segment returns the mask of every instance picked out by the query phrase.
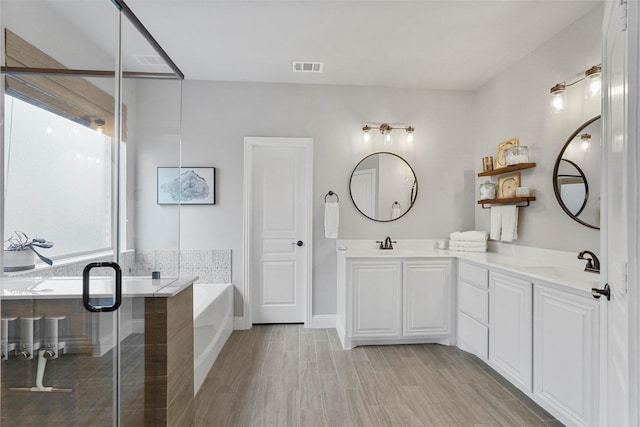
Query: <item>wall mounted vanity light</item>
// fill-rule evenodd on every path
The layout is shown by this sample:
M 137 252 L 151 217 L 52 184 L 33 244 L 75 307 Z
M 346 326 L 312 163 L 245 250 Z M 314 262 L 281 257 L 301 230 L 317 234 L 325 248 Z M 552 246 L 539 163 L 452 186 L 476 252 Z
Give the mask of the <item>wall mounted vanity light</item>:
M 404 130 L 407 134 L 407 140 L 409 143 L 413 142 L 413 133 L 416 129 L 412 126 L 401 126 L 397 125 L 394 127 L 386 123 L 383 123 L 379 125 L 372 125 L 366 124 L 362 126 L 363 136 L 365 142 L 369 142 L 370 138 L 369 131 L 377 128 L 384 137 L 384 141 L 385 145 L 393 143 L 392 139 L 391 132 L 395 130 Z
M 574 82 L 568 83 L 564 82 L 556 84 L 550 90 L 551 98 L 551 109 L 552 113 L 558 113 L 565 109 L 567 104 L 566 95 L 567 88 L 585 80 L 585 99 L 596 99 L 600 97 L 602 68 L 601 64 L 593 66 L 584 72 L 584 76 Z

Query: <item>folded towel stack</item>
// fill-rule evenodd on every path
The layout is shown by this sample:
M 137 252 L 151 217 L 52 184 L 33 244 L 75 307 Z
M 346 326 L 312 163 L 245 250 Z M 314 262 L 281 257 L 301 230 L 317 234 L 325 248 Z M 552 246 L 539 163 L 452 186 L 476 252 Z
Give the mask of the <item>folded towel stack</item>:
M 482 231 L 468 231 L 466 232 L 454 232 L 450 234 L 449 250 L 455 251 L 478 252 L 487 252 L 487 240 L 488 236 L 486 232 Z

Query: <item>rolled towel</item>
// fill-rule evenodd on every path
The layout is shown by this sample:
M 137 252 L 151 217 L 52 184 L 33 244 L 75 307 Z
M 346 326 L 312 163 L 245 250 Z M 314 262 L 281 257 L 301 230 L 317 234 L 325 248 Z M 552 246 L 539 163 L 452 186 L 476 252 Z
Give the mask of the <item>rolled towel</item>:
M 472 231 L 460 232 L 457 231 L 450 234 L 450 240 L 469 241 L 485 242 L 488 237 L 486 231 L 473 230 Z
M 486 241 L 482 242 L 472 241 L 450 241 L 450 246 L 466 247 L 471 248 L 485 248 L 487 247 L 487 243 Z
M 471 252 L 487 252 L 487 248 L 485 247 L 472 247 L 452 246 L 450 245 L 449 251 Z

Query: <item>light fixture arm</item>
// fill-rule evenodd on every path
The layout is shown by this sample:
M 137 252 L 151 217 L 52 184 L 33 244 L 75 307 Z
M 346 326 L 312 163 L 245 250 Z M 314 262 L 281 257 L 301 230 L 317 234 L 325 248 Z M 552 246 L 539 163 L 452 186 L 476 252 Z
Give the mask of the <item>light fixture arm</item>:
M 394 127 L 386 123 L 383 123 L 379 125 L 374 125 L 364 124 L 361 128 L 363 132 L 368 133 L 371 129 L 377 128 L 381 134 L 385 135 L 389 133 L 394 130 L 403 130 L 409 133 L 413 133 L 416 129 L 412 126 L 396 126 Z
M 596 74 L 601 74 L 602 70 L 602 65 L 598 64 L 593 66 L 584 72 L 584 75 L 580 78 L 570 83 L 562 82 L 555 85 L 550 89 L 550 93 L 553 94 L 559 91 L 564 90 L 568 87 L 572 86 L 578 83 L 583 81 L 587 78 Z

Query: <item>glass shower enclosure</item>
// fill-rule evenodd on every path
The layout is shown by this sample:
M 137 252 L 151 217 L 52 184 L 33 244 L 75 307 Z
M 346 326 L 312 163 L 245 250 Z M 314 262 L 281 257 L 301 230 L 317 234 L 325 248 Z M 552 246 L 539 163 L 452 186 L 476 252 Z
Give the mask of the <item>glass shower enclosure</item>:
M 182 73 L 123 1 L 0 0 L 3 100 L 0 104 L 3 196 L 0 211 L 0 229 L 4 242 L 0 282 L 1 340 L 1 366 L 0 425 L 164 425 L 161 397 L 156 392 L 153 373 L 162 350 L 148 337 L 154 316 L 153 298 L 179 274 L 179 202 L 170 206 L 157 204 L 157 167 L 180 167 Z

